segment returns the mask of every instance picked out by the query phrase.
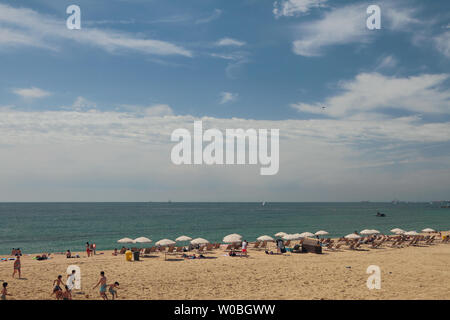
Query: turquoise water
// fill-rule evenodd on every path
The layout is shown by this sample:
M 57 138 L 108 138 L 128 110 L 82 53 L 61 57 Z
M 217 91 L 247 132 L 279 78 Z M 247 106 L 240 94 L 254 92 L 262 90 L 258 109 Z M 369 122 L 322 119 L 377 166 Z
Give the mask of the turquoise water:
M 173 239 L 181 235 L 205 238 L 212 242 L 220 241 L 226 234 L 239 233 L 250 241 L 263 234 L 272 235 L 281 231 L 289 233 L 314 232 L 322 229 L 328 231 L 331 236 L 340 236 L 367 228 L 387 232 L 395 226 L 406 230 L 420 230 L 426 227 L 442 230 L 450 230 L 450 209 L 444 209 L 428 204 L 354 203 L 268 203 L 264 206 L 259 203 L 0 203 L 0 254 L 10 253 L 12 247 L 20 247 L 24 253 L 57 252 L 69 249 L 73 251 L 84 250 L 85 241 L 96 242 L 98 250 L 114 249 L 121 246 L 115 242 L 122 237 L 136 238 L 142 236 L 148 237 L 154 241 L 164 238 Z M 374 217 L 377 211 L 388 214 L 385 218 Z

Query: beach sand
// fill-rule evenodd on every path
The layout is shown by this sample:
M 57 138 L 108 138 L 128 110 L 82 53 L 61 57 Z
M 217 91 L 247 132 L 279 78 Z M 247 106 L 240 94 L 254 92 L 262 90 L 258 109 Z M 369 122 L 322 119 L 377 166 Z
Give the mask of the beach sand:
M 73 299 L 79 300 L 92 299 L 100 299 L 98 289 L 93 289 L 99 278 L 100 271 L 105 271 L 109 283 L 116 281 L 120 282 L 119 299 L 269 299 L 450 299 L 450 244 L 438 244 L 416 247 L 368 249 L 363 251 L 343 250 L 332 252 L 324 250 L 324 254 L 302 254 L 268 255 L 261 251 L 249 250 L 249 258 L 224 256 L 225 252 L 220 249 L 207 254 L 208 259 L 186 260 L 174 255 L 167 255 L 167 261 L 164 260 L 164 254 L 158 254 L 133 262 L 126 261 L 124 255 L 112 256 L 111 251 L 106 251 L 88 259 L 83 251 L 78 259 L 66 259 L 64 255 L 53 255 L 52 260 L 38 261 L 32 259 L 33 255 L 22 257 L 22 279 L 12 279 L 13 261 L 0 262 L 0 280 L 9 282 L 9 293 L 14 295 L 8 299 L 51 299 L 52 283 L 60 273 L 66 280 L 66 270 L 69 265 L 77 265 L 81 268 L 82 282 L 81 294 L 74 290 Z M 366 282 L 369 276 L 366 272 L 369 265 L 378 265 L 381 270 L 381 289 L 367 289 Z

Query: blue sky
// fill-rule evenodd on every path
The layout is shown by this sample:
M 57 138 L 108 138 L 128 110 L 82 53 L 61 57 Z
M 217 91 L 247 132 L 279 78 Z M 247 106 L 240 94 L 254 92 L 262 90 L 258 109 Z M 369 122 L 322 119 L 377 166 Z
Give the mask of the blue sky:
M 119 194 L 122 200 L 147 200 L 148 192 L 156 192 L 155 199 L 177 198 L 184 200 L 245 200 L 270 199 L 283 201 L 332 200 L 389 200 L 400 198 L 424 200 L 445 197 L 450 189 L 449 174 L 450 54 L 450 3 L 446 1 L 342 1 L 320 0 L 164 1 L 158 0 L 52 1 L 48 0 L 4 1 L 0 1 L 0 108 L 4 116 L 0 128 L 5 133 L 0 144 L 9 148 L 0 149 L 11 162 L 4 166 L 10 181 L 17 182 L 17 189 L 1 200 L 111 200 Z M 243 183 L 228 177 L 242 175 L 240 169 L 209 168 L 184 170 L 171 167 L 166 153 L 161 159 L 149 158 L 151 170 L 137 169 L 136 164 L 128 158 L 124 177 L 117 172 L 124 168 L 113 166 L 101 176 L 93 178 L 91 169 L 102 164 L 107 154 L 122 159 L 123 150 L 116 146 L 122 137 L 138 158 L 143 156 L 142 146 L 168 147 L 170 132 L 164 130 L 187 124 L 206 116 L 213 125 L 279 127 L 282 139 L 292 139 L 279 155 L 285 163 L 277 177 L 264 179 L 254 176 L 256 171 L 243 169 L 248 179 Z M 75 3 L 81 7 L 81 30 L 66 30 L 66 7 Z M 366 29 L 366 7 L 375 3 L 381 7 L 381 30 Z M 74 175 L 63 176 L 53 172 L 55 167 L 66 165 L 55 160 L 66 151 L 73 150 Z M 112 149 L 86 163 L 76 157 L 88 153 L 87 146 L 104 145 L 107 140 Z M 197 181 L 198 193 L 190 194 L 183 183 L 161 183 L 181 173 Z M 37 156 L 48 171 L 45 180 L 40 165 L 30 162 L 17 163 L 13 160 L 30 153 L 36 146 L 40 146 Z M 73 181 L 84 175 L 58 197 L 54 190 L 60 190 L 61 179 Z M 220 182 L 227 197 L 220 196 L 209 188 L 213 180 Z M 107 185 L 116 185 L 115 190 L 106 192 L 96 184 L 105 177 Z M 33 184 L 47 186 L 43 194 L 32 195 Z M 343 185 L 339 192 L 322 174 Z M 21 166 L 27 169 L 28 175 L 10 174 Z M 362 180 L 368 181 L 355 195 L 354 188 Z M 246 199 L 240 190 L 255 189 Z M 342 179 L 352 174 L 358 182 Z M 135 117 L 132 123 L 123 122 L 124 118 Z M 135 140 L 140 133 L 150 139 Z M 317 198 L 317 190 L 323 190 L 321 198 Z M 119 126 L 124 130 L 119 133 L 113 131 Z M 54 139 L 64 147 L 56 148 Z

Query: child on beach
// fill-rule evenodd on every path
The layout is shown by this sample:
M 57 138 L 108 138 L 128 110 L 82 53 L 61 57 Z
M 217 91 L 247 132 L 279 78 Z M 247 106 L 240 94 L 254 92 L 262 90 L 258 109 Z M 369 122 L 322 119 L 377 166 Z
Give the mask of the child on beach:
M 114 284 L 110 284 L 109 287 L 109 292 L 112 296 L 112 300 L 115 300 L 113 299 L 118 298 L 117 291 L 117 290 L 119 287 L 119 282 L 115 282 Z
M 89 242 L 86 242 L 86 252 L 88 257 L 90 257 L 90 251 L 91 253 L 90 248 Z
M 14 269 L 12 277 L 14 278 L 15 275 L 17 271 L 19 275 L 19 280 L 21 277 L 21 266 L 20 255 L 16 255 L 16 260 L 14 261 L 14 265 L 13 267 Z
M 100 285 L 100 292 L 99 290 L 100 295 L 104 300 L 108 300 L 106 293 L 107 283 L 107 279 L 105 276 L 105 275 L 104 271 L 101 271 L 100 274 L 101 275 L 100 279 L 96 285 L 92 288 L 94 289 L 98 286 Z
M 53 291 L 51 295 L 55 294 L 57 300 L 59 300 L 61 298 L 62 294 L 62 275 L 58 275 L 57 279 L 53 281 L 53 285 L 54 287 Z
M 66 283 L 67 288 L 68 286 L 69 291 L 73 291 L 72 290 L 75 284 L 75 279 L 76 275 L 75 277 L 76 270 L 72 270 L 72 273 L 69 275 L 68 276 Z
M 68 286 L 66 284 L 65 289 L 65 290 L 62 294 L 62 299 L 65 300 L 72 300 L 72 297 L 71 292 Z
M 5 281 L 2 285 L 3 289 L 2 287 L 1 298 L 0 296 L 1 300 L 6 300 L 6 296 L 13 296 L 10 294 L 8 294 L 7 289 L 8 283 L 6 282 Z

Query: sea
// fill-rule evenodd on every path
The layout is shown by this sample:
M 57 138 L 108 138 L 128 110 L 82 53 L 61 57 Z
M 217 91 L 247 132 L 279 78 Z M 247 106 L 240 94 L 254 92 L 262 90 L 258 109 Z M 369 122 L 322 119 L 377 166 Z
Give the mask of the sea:
M 237 233 L 250 242 L 262 235 L 273 236 L 277 232 L 295 233 L 310 232 L 314 233 L 319 230 L 328 231 L 330 237 L 338 237 L 365 229 L 375 229 L 387 234 L 394 228 L 419 231 L 428 227 L 438 230 L 450 230 L 450 210 L 431 203 L 380 203 L 376 202 L 340 203 L 247 203 L 212 203 L 151 202 L 131 203 L 78 203 L 0 203 L 0 255 L 10 254 L 12 248 L 19 248 L 25 253 L 31 254 L 48 252 L 83 251 L 87 242 L 95 242 L 98 250 L 109 250 L 122 247 L 116 240 L 126 237 L 134 239 L 142 236 L 152 239 L 153 243 L 163 238 L 174 239 L 182 235 L 186 235 L 192 238 L 202 237 L 212 242 L 219 242 L 228 234 Z M 387 217 L 376 217 L 377 212 L 384 213 Z M 152 244 L 143 244 L 144 248 Z

